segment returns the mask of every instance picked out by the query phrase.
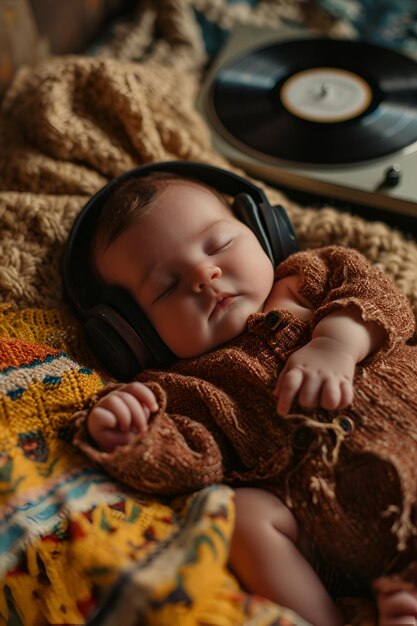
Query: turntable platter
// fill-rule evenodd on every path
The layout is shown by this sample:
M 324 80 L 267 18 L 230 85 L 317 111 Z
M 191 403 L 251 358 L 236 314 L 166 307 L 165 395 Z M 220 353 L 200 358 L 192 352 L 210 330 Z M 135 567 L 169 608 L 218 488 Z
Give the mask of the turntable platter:
M 339 39 L 313 38 L 283 42 L 259 48 L 238 56 L 221 67 L 212 84 L 210 92 L 212 121 L 222 135 L 242 151 L 292 163 L 320 165 L 335 165 L 355 163 L 377 159 L 399 151 L 417 142 L 417 62 L 395 51 L 368 43 Z

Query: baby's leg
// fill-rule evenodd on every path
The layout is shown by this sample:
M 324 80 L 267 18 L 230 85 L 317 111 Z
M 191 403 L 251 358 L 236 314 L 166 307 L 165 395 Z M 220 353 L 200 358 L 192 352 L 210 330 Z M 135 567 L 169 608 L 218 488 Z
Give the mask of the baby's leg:
M 236 525 L 232 540 L 230 560 L 231 567 L 245 588 L 252 593 L 263 596 L 294 611 L 314 626 L 342 626 L 343 622 L 339 612 L 313 569 L 299 549 L 300 533 L 296 522 L 290 510 L 273 494 L 264 490 L 252 488 L 242 488 L 235 491 L 236 507 Z
M 376 598 L 379 615 L 378 626 L 417 626 L 417 593 L 412 593 L 408 591 L 398 591 L 393 593 L 387 593 L 377 592 Z

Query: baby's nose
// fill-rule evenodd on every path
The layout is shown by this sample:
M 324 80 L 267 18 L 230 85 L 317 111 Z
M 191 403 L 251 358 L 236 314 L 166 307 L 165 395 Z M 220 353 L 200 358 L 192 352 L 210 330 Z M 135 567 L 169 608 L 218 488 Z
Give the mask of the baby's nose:
M 192 289 L 196 294 L 202 291 L 214 281 L 222 276 L 222 271 L 219 267 L 209 264 L 200 264 L 194 268 L 193 276 L 192 281 Z

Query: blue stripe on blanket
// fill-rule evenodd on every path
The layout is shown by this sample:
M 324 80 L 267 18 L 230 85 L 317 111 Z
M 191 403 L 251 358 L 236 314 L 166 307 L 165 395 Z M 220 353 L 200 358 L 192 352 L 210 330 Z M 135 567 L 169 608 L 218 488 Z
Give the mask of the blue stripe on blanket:
M 89 375 L 93 374 L 93 370 L 83 367 L 78 367 L 70 357 L 64 351 L 55 355 L 49 355 L 43 360 L 35 360 L 28 364 L 23 364 L 18 367 L 12 366 L 0 372 L 0 392 L 6 395 L 13 400 L 19 399 L 27 388 L 35 382 L 41 382 L 48 387 L 56 385 L 60 383 L 62 379 L 62 375 L 66 372 L 76 368 L 78 372 L 85 375 Z

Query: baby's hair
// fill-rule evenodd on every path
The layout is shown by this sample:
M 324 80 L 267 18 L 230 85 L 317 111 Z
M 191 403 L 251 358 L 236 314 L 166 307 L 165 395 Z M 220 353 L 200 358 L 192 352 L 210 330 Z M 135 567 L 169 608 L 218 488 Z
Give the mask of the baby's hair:
M 162 172 L 156 172 L 145 176 L 127 179 L 117 185 L 104 203 L 98 220 L 94 239 L 94 243 L 105 249 L 119 236 L 139 217 L 147 213 L 163 188 L 172 180 L 179 180 L 179 177 L 174 174 Z
M 190 182 L 208 189 L 218 197 L 228 206 L 226 198 L 215 189 L 197 180 L 181 176 L 168 172 L 154 172 L 145 176 L 127 179 L 117 185 L 103 205 L 94 236 L 93 251 L 97 245 L 104 250 L 116 239 L 137 219 L 149 212 L 160 194 L 170 183 L 181 182 Z

